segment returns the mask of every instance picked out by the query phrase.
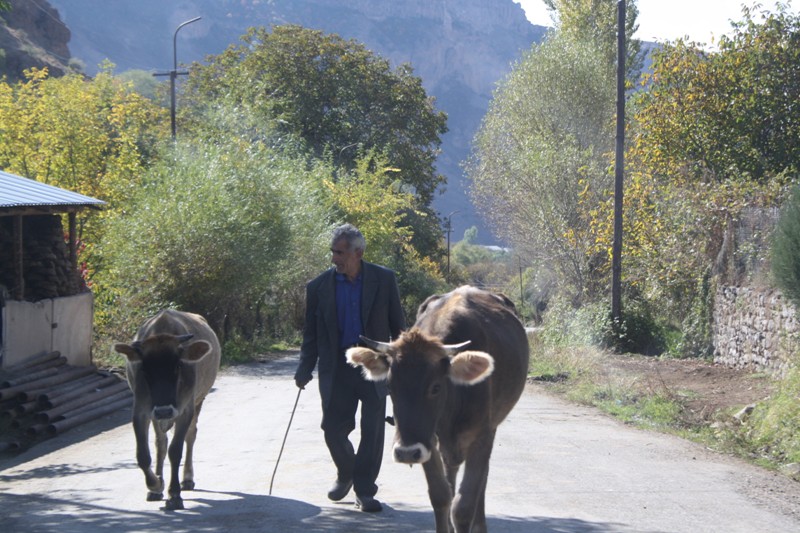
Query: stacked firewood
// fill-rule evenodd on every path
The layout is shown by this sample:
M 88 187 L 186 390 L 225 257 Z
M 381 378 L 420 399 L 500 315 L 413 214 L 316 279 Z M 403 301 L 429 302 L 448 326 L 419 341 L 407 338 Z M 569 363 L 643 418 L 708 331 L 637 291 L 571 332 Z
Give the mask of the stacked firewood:
M 73 295 L 79 293 L 84 289 L 80 274 L 72 267 L 60 217 L 53 215 L 26 216 L 23 221 L 23 264 L 25 295 L 25 300 L 32 301 Z M 0 254 L 0 283 L 10 289 L 14 286 L 13 254 Z M 13 250 L 13 230 L 11 217 L 0 217 L 0 249 Z
M 50 352 L 31 359 L 17 366 L 5 369 L 0 377 L 0 452 L 24 449 L 37 442 L 53 436 L 90 421 L 128 407 L 132 404 L 132 395 L 126 381 L 117 375 L 99 370 L 93 366 L 74 366 L 66 364 L 66 359 L 58 352 Z

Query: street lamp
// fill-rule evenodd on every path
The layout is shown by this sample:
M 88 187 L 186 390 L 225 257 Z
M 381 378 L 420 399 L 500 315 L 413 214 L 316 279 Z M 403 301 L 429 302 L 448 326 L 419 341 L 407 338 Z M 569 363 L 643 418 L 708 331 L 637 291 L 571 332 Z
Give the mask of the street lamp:
M 164 76 L 168 75 L 170 78 L 170 85 L 171 103 L 170 107 L 171 115 L 171 132 L 173 140 L 176 138 L 176 79 L 177 75 L 185 75 L 189 73 L 186 71 L 177 71 L 177 35 L 179 30 L 183 27 L 196 21 L 201 20 L 202 17 L 196 17 L 180 24 L 175 30 L 173 38 L 173 69 L 165 73 L 155 73 L 154 76 Z
M 452 230 L 452 226 L 451 222 L 452 216 L 461 210 L 454 210 L 447 215 L 446 220 L 447 244 L 447 276 L 449 281 L 450 273 L 450 235 Z

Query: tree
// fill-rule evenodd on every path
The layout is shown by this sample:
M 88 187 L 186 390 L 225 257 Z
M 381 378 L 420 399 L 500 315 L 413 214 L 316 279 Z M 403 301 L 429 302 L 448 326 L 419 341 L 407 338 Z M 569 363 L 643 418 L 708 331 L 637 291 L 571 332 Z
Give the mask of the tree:
M 46 69 L 26 71 L 27 81 L 11 86 L 0 82 L 0 167 L 20 175 L 107 201 L 112 209 L 118 208 L 130 194 L 141 175 L 143 167 L 155 153 L 156 146 L 163 131 L 158 124 L 164 112 L 153 104 L 114 80 L 109 71 L 100 72 L 95 79 L 88 81 L 78 74 L 71 74 L 58 78 L 49 78 Z
M 796 307 L 800 307 L 800 190 L 796 186 L 792 195 L 782 208 L 780 218 L 772 241 L 771 267 L 776 284 Z
M 187 98 L 196 106 L 214 106 L 220 99 L 242 108 L 252 115 L 250 126 L 261 129 L 268 123 L 276 124 L 278 132 L 303 139 L 318 157 L 328 154 L 335 165 L 353 169 L 358 154 L 375 149 L 386 154 L 400 181 L 413 187 L 420 207 L 428 207 L 436 189 L 443 181 L 434 168 L 441 137 L 446 131 L 446 114 L 435 110 L 433 100 L 425 94 L 421 81 L 406 64 L 391 71 L 388 61 L 377 56 L 355 41 L 292 25 L 274 27 L 271 33 L 263 28 L 251 28 L 242 38 L 243 43 L 210 58 L 208 65 L 193 64 L 185 88 Z
M 94 254 L 94 246 L 101 239 L 106 221 L 128 207 L 127 203 L 139 185 L 145 169 L 156 155 L 157 144 L 168 134 L 164 111 L 113 78 L 110 64 L 91 81 L 80 75 L 71 74 L 58 78 L 50 78 L 46 69 L 26 71 L 27 80 L 12 85 L 0 83 L 0 169 L 106 201 L 107 205 L 101 212 L 85 211 L 78 215 L 79 238 L 85 245 L 81 259 L 86 264 L 89 277 L 101 267 L 101 259 Z
M 301 289 L 306 281 L 326 264 L 327 239 L 331 214 L 326 206 L 321 182 L 333 172 L 330 166 L 308 161 L 304 155 L 285 153 L 258 143 L 244 145 L 236 139 L 218 139 L 218 143 L 183 142 L 150 170 L 126 214 L 115 218 L 100 248 L 107 268 L 98 276 L 97 296 L 103 313 L 98 319 L 100 327 L 107 331 L 135 323 L 161 307 L 172 306 L 204 315 L 224 341 L 238 334 L 252 340 L 258 330 L 285 333 L 301 326 L 302 314 L 295 311 L 303 306 Z
M 618 24 L 617 20 L 618 0 L 542 0 L 551 12 L 557 31 L 575 41 L 592 40 L 602 51 L 602 56 L 608 64 L 616 64 L 617 52 L 617 34 Z M 641 41 L 632 37 L 638 29 L 638 9 L 636 0 L 626 0 L 626 19 L 625 23 L 626 43 L 626 79 L 631 80 L 637 78 L 643 62 L 641 50 Z
M 552 34 L 540 45 L 535 45 L 498 88 L 474 142 L 475 148 L 467 173 L 473 183 L 471 195 L 487 215 L 495 231 L 531 262 L 545 265 L 561 275 L 562 287 L 579 301 L 591 287 L 590 249 L 593 243 L 589 229 L 589 210 L 606 197 L 610 188 L 607 154 L 614 149 L 613 125 L 615 90 L 613 65 L 597 59 L 602 55 L 594 41 L 576 41 L 560 33 Z
M 777 4 L 777 13 L 761 12 L 761 23 L 756 22 L 754 9 L 743 8 L 743 21 L 732 24 L 733 34 L 721 37 L 718 52 L 705 51 L 683 40 L 664 47 L 654 56 L 653 73 L 643 82 L 648 89 L 640 93 L 636 106 L 636 120 L 640 125 L 636 150 L 649 170 L 670 180 L 684 179 L 719 182 L 736 177 L 762 181 L 785 171 L 796 171 L 800 166 L 800 57 L 800 15 L 791 15 L 784 4 Z
M 743 7 L 744 21 L 733 24 L 733 34 L 720 40 L 718 51 L 709 51 L 684 40 L 665 45 L 654 56 L 652 72 L 632 101 L 634 114 L 630 131 L 632 140 L 626 155 L 629 170 L 625 199 L 626 241 L 626 282 L 651 300 L 679 325 L 695 305 L 710 266 L 716 264 L 719 271 L 727 229 L 741 217 L 744 210 L 778 205 L 786 194 L 786 185 L 799 168 L 800 111 L 797 106 L 800 76 L 799 21 L 780 5 L 777 13 L 761 12 L 761 24 L 754 22 L 754 11 Z M 607 209 L 597 209 L 592 221 L 598 247 L 609 241 L 613 225 Z
M 413 195 L 405 191 L 396 176 L 399 170 L 389 165 L 389 157 L 384 154 L 378 154 L 373 151 L 359 155 L 354 171 L 346 173 L 335 180 L 329 179 L 324 180 L 333 212 L 339 220 L 351 222 L 361 229 L 368 243 L 364 258 L 392 267 L 398 274 L 398 282 L 403 299 L 403 305 L 409 316 L 425 298 L 442 288 L 443 279 L 436 262 L 419 252 L 414 246 L 415 222 L 426 215 L 415 211 Z

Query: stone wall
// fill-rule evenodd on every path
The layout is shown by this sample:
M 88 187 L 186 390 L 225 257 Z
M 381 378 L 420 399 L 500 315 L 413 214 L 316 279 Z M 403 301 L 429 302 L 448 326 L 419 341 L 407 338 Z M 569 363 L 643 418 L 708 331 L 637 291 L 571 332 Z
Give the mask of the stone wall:
M 765 371 L 778 375 L 783 374 L 789 365 L 790 356 L 800 348 L 798 333 L 798 321 L 794 306 L 783 297 L 780 291 L 773 289 L 719 285 L 715 296 L 713 328 L 714 338 L 714 361 L 731 367 L 748 369 L 754 371 Z

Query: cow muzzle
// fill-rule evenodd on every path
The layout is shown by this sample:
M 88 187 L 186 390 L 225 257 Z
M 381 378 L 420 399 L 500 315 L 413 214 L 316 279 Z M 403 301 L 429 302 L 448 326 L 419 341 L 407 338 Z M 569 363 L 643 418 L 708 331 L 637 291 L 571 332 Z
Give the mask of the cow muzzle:
M 429 448 L 420 443 L 416 443 L 412 445 L 406 446 L 396 444 L 393 449 L 394 461 L 405 464 L 421 464 L 427 462 L 431 457 L 431 452 Z
M 175 418 L 177 415 L 177 411 L 171 404 L 166 406 L 154 406 L 152 413 L 154 420 L 167 420 Z

